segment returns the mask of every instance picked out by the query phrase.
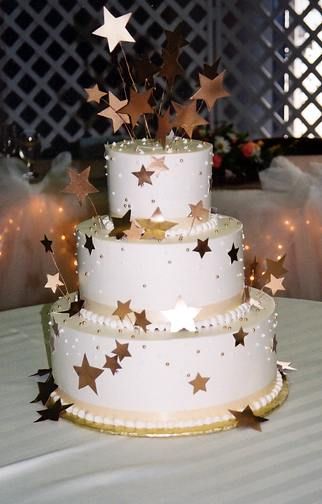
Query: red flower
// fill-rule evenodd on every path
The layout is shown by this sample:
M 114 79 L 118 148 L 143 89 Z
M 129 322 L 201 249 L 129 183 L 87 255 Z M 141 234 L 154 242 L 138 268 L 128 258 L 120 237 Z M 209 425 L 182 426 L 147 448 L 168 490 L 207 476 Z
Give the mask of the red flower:
M 222 163 L 222 156 L 221 156 L 218 154 L 214 154 L 213 157 L 213 166 L 215 169 L 219 169 Z
M 253 156 L 258 149 L 258 147 L 256 143 L 254 142 L 248 141 L 250 142 L 245 143 L 240 146 L 241 151 L 244 156 L 248 158 Z

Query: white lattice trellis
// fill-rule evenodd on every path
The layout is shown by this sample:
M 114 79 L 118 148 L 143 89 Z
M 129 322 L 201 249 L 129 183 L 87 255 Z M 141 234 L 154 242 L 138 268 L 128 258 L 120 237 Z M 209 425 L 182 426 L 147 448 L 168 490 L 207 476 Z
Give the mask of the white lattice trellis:
M 1 120 L 15 121 L 22 129 L 33 127 L 41 134 L 44 146 L 64 142 L 74 142 L 85 136 L 109 136 L 111 132 L 109 122 L 97 116 L 95 107 L 86 103 L 83 89 L 97 82 L 106 90 L 115 82 L 115 71 L 104 40 L 91 35 L 92 31 L 102 23 L 102 8 L 104 4 L 116 15 L 133 12 L 129 28 L 138 43 L 126 46 L 126 51 L 141 50 L 143 37 L 150 53 L 159 51 L 164 40 L 164 29 L 173 30 L 181 22 L 190 45 L 183 49 L 181 60 L 186 72 L 186 81 L 178 84 L 176 93 L 185 99 L 195 85 L 195 77 L 205 61 L 211 63 L 216 55 L 222 55 L 223 67 L 227 69 L 228 77 L 227 83 L 232 93 L 231 97 L 218 103 L 215 113 L 216 121 L 233 121 L 240 129 L 246 129 L 256 136 L 283 135 L 287 134 L 321 136 L 322 130 L 321 114 L 322 108 L 321 78 L 322 56 L 321 6 L 319 1 L 237 0 L 230 1 L 218 0 L 162 0 L 149 1 L 120 0 L 108 2 L 104 0 L 1 0 L 0 5 L 1 15 L 0 34 L 2 44 L 0 48 L 0 88 L 2 107 Z

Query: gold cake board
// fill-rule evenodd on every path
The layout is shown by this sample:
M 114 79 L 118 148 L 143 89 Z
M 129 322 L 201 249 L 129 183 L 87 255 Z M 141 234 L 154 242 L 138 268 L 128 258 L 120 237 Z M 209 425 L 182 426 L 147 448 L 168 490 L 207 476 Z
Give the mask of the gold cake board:
M 84 419 L 82 419 L 66 411 L 62 413 L 62 417 L 80 426 L 95 429 L 101 432 L 110 434 L 140 437 L 163 437 L 186 436 L 206 434 L 233 429 L 237 427 L 237 420 L 233 419 L 220 421 L 215 423 L 188 427 L 168 428 L 140 428 L 120 426 L 110 425 L 94 422 Z M 269 403 L 261 408 L 260 408 L 253 412 L 258 416 L 264 416 L 283 404 L 288 395 L 288 385 L 286 377 L 283 381 L 283 385 L 278 395 Z

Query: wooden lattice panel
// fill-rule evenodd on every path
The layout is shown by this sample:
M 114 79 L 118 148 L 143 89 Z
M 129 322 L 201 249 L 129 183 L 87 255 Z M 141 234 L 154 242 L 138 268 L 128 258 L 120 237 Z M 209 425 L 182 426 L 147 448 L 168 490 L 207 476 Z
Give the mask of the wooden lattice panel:
M 1 0 L 0 5 L 1 14 L 0 27 L 0 89 L 2 110 L 0 120 L 15 121 L 21 129 L 34 128 L 40 133 L 44 146 L 77 141 L 84 137 L 111 137 L 110 122 L 96 115 L 97 109 L 86 102 L 83 88 L 98 83 L 101 88 L 120 92 L 115 73 L 115 60 L 111 59 L 104 40 L 91 34 L 103 21 L 102 8 L 105 4 L 114 15 L 134 12 L 128 27 L 137 41 L 135 45 L 126 44 L 126 53 L 141 52 L 144 46 L 152 54 L 159 51 L 164 40 L 164 29 L 173 30 L 181 21 L 189 46 L 183 49 L 180 61 L 186 72 L 185 80 L 177 83 L 177 99 L 187 98 L 196 85 L 196 77 L 204 62 L 212 63 L 215 55 L 220 55 L 228 75 L 227 84 L 232 93 L 231 98 L 219 101 L 215 109 L 215 120 L 220 121 L 233 121 L 237 128 L 244 129 L 257 136 L 283 135 L 287 134 L 321 136 L 322 132 L 321 113 L 322 109 L 321 80 L 322 53 L 321 8 L 318 1 L 297 0 L 272 2 L 268 0 L 236 0 L 229 2 L 222 0 L 162 0 L 147 1 L 119 0 L 108 3 L 104 0 Z

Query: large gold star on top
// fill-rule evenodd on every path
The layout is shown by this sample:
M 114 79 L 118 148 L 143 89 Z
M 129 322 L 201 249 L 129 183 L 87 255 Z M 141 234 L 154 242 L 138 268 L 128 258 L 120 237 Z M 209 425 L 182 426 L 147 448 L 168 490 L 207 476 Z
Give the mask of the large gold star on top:
M 259 425 L 263 422 L 268 421 L 266 418 L 254 415 L 253 411 L 252 410 L 248 404 L 242 411 L 230 410 L 228 411 L 236 418 L 237 422 L 237 427 L 249 427 L 257 431 L 261 431 L 261 425 Z
M 151 176 L 153 175 L 154 171 L 147 171 L 145 167 L 142 164 L 140 171 L 135 172 L 131 172 L 134 176 L 138 178 L 138 186 L 144 187 L 143 186 L 145 183 L 148 184 L 152 185 Z
M 125 344 L 120 343 L 116 340 L 115 339 L 116 344 L 116 348 L 112 351 L 118 358 L 121 362 L 125 357 L 131 357 L 131 355 L 129 351 L 128 350 L 129 343 L 123 343 Z
M 202 377 L 198 372 L 196 376 L 193 380 L 189 381 L 189 384 L 193 386 L 193 394 L 195 394 L 199 391 L 203 391 L 207 392 L 206 385 L 210 378 L 208 377 Z
M 122 114 L 129 114 L 133 128 L 138 121 L 138 120 L 141 115 L 148 113 L 152 113 L 154 112 L 149 102 L 152 93 L 152 89 L 144 91 L 145 92 L 140 93 L 132 89 L 130 91 L 130 98 L 128 104 L 123 107 L 119 110 Z
M 203 204 L 201 199 L 197 204 L 189 204 L 191 211 L 189 215 L 188 216 L 203 222 L 208 220 L 209 215 L 209 211 L 208 209 L 203 207 Z
M 224 97 L 229 95 L 228 91 L 226 91 L 223 84 L 224 75 L 224 71 L 217 76 L 214 79 L 210 79 L 204 75 L 199 73 L 200 87 L 198 91 L 189 99 L 193 100 L 202 99 L 206 103 L 208 110 L 211 110 L 215 103 L 217 99 Z
M 80 204 L 82 204 L 87 196 L 90 194 L 98 192 L 98 190 L 90 183 L 88 179 L 90 175 L 90 171 L 91 167 L 89 166 L 79 173 L 76 169 L 70 168 L 68 170 L 68 174 L 70 178 L 70 182 L 61 192 L 67 193 L 74 194 L 77 198 Z
M 129 314 L 133 312 L 133 311 L 130 307 L 131 300 L 128 300 L 128 301 L 124 303 L 118 300 L 117 303 L 117 309 L 111 314 L 119 317 L 121 321 L 123 321 L 125 317 Z
M 96 83 L 93 87 L 89 88 L 84 88 L 85 93 L 86 91 L 87 97 L 86 96 L 87 102 L 95 101 L 93 102 L 99 103 L 102 97 L 106 95 L 107 93 L 100 90 L 97 84 Z
M 85 352 L 84 354 L 81 366 L 72 366 L 79 377 L 79 383 L 78 388 L 80 389 L 89 386 L 97 395 L 96 380 L 103 372 L 103 370 L 95 367 L 90 366 Z
M 193 133 L 194 128 L 198 126 L 208 124 L 208 122 L 197 113 L 196 108 L 196 102 L 192 100 L 192 102 L 184 105 L 174 102 L 172 102 L 174 109 L 175 107 L 176 114 L 172 122 L 172 126 L 175 127 L 184 129 L 190 139 Z
M 132 13 L 129 13 L 118 17 L 114 17 L 108 10 L 106 7 L 103 7 L 104 19 L 104 24 L 94 31 L 93 34 L 107 39 L 110 52 L 114 50 L 118 43 L 123 42 L 135 42 L 135 40 L 130 34 L 126 28 L 126 25 L 131 17 Z
M 138 223 L 144 230 L 144 234 L 141 239 L 150 239 L 163 240 L 165 237 L 166 231 L 176 225 L 177 223 L 169 221 L 165 221 L 158 206 L 151 219 L 138 219 Z
M 242 327 L 240 327 L 239 331 L 235 333 L 233 333 L 233 337 L 235 338 L 235 347 L 236 347 L 241 344 L 241 345 L 245 346 L 244 338 L 248 335 L 248 333 L 244 331 Z
M 57 288 L 64 285 L 59 279 L 59 273 L 58 273 L 54 275 L 47 274 L 47 283 L 45 284 L 45 288 L 50 288 L 54 294 L 55 293 L 56 293 Z
M 113 131 L 115 134 L 124 123 L 129 124 L 130 120 L 128 114 L 118 112 L 128 103 L 128 100 L 119 100 L 113 93 L 109 92 L 108 94 L 109 98 L 109 106 L 97 114 L 101 116 L 105 117 L 111 120 L 113 125 Z

